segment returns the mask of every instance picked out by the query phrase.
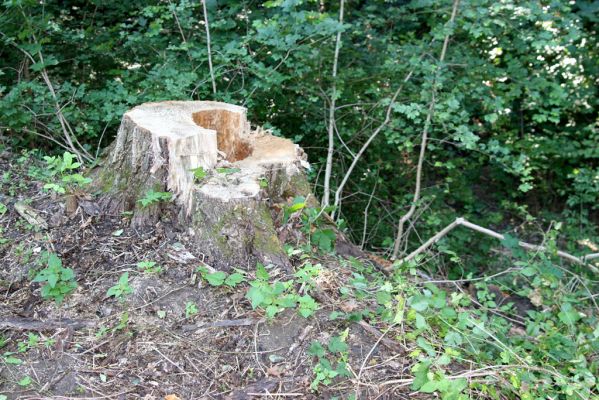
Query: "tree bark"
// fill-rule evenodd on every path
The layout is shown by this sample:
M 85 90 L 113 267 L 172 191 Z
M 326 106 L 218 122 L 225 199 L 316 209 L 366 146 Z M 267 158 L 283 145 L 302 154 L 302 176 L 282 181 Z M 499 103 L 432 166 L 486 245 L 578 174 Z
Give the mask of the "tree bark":
M 256 261 L 287 266 L 288 260 L 275 231 L 273 205 L 299 195 L 308 196 L 311 192 L 303 170 L 308 166 L 304 152 L 289 140 L 274 136 L 263 130 L 251 130 L 244 108 L 225 103 L 196 101 L 174 101 L 143 104 L 125 113 L 115 141 L 112 145 L 103 167 L 97 175 L 96 181 L 103 193 L 100 203 L 105 213 L 118 214 L 128 211 L 132 213 L 132 226 L 140 227 L 156 224 L 167 207 L 174 207 L 178 217 L 176 222 L 197 242 L 199 250 L 205 254 L 207 263 L 218 269 L 253 268 Z M 145 207 L 139 202 L 149 191 L 172 193 L 172 203 L 157 202 Z M 205 176 L 199 179 L 191 171 L 200 167 Z

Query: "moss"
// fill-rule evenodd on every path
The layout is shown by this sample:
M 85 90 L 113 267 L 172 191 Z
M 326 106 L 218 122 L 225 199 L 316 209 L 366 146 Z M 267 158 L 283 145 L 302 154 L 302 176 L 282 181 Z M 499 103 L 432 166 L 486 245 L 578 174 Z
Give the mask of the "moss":
M 269 209 L 264 203 L 258 205 L 257 214 L 257 218 L 254 220 L 257 228 L 254 233 L 254 238 L 253 245 L 254 249 L 261 253 L 270 254 L 282 254 L 283 250 L 280 242 L 277 236 Z

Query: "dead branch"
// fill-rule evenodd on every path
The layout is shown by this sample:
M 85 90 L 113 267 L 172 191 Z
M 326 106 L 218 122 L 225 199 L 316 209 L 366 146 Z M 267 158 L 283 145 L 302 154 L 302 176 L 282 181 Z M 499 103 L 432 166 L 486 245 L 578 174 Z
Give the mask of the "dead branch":
M 330 104 L 328 127 L 328 145 L 326 165 L 325 169 L 324 190 L 322 201 L 322 206 L 325 207 L 329 205 L 330 187 L 330 183 L 332 170 L 334 147 L 335 119 L 335 109 L 337 92 L 336 91 L 336 82 L 338 63 L 339 53 L 341 45 L 341 29 L 337 32 L 334 57 L 332 77 L 332 92 Z M 340 0 L 339 23 L 343 25 L 344 0 Z
M 501 240 L 505 239 L 504 235 L 492 230 L 470 222 L 461 217 L 459 217 L 424 243 L 417 249 L 399 261 L 401 263 L 410 261 L 436 243 L 457 226 L 463 226 L 488 236 Z M 599 272 L 599 269 L 588 263 L 589 260 L 599 257 L 599 254 L 590 254 L 583 257 L 577 257 L 563 251 L 557 250 L 556 255 L 575 264 L 587 266 L 595 272 Z M 546 246 L 536 245 L 521 241 L 519 241 L 518 245 L 526 250 L 535 251 L 546 251 L 548 250 Z M 390 267 L 387 268 L 389 271 Z
M 213 94 L 216 94 L 216 86 L 211 53 L 211 42 L 208 17 L 207 11 L 206 0 L 202 0 L 204 18 L 206 34 L 207 44 L 208 61 L 211 80 L 212 84 Z
M 62 328 L 67 328 L 76 330 L 79 329 L 94 327 L 97 325 L 97 321 L 87 320 L 75 320 L 67 319 L 42 321 L 29 318 L 10 317 L 8 318 L 0 319 L 0 329 L 30 330 L 35 331 L 44 331 Z

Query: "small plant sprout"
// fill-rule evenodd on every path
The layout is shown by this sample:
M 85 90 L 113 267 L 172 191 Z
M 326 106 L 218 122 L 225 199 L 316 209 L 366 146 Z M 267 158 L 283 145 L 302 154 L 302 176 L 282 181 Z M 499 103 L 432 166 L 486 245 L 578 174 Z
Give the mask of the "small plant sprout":
M 133 291 L 128 282 L 129 276 L 128 272 L 124 272 L 120 277 L 117 284 L 109 288 L 107 292 L 107 297 L 114 297 L 120 299 L 124 296 L 129 294 Z
M 151 274 L 158 274 L 162 271 L 162 267 L 155 262 L 151 261 L 142 261 L 137 263 L 137 268 L 146 273 Z
M 145 193 L 144 197 L 138 200 L 142 207 L 145 208 L 153 204 L 158 203 L 164 201 L 170 201 L 172 198 L 172 194 L 169 192 L 157 192 L 153 190 L 149 190 L 149 191 Z
M 56 254 L 51 253 L 46 255 L 47 257 L 47 267 L 38 272 L 33 281 L 43 283 L 41 290 L 41 294 L 44 299 L 51 299 L 60 304 L 64 299 L 64 297 L 76 289 L 77 285 L 74 272 L 71 268 L 64 268 L 60 259 Z
M 190 301 L 186 303 L 185 308 L 185 315 L 186 319 L 188 319 L 193 316 L 197 314 L 199 311 L 196 304 L 193 302 Z
M 235 273 L 230 274 L 220 271 L 213 272 L 209 272 L 206 267 L 201 266 L 197 268 L 197 270 L 203 279 L 207 281 L 211 286 L 219 287 L 224 285 L 233 288 L 239 284 L 246 281 L 245 272 L 241 270 L 237 270 L 237 268 Z
M 48 169 L 47 173 L 50 179 L 44 186 L 44 190 L 51 190 L 61 194 L 65 194 L 69 190 L 89 184 L 92 180 L 74 171 L 81 167 L 81 163 L 75 161 L 76 157 L 73 153 L 66 152 L 61 156 L 56 156 L 52 157 L 48 156 L 43 157 L 46 162 Z
M 200 166 L 196 168 L 191 170 L 191 171 L 194 175 L 194 177 L 197 182 L 201 182 L 207 175 L 207 173 L 204 169 L 204 168 Z

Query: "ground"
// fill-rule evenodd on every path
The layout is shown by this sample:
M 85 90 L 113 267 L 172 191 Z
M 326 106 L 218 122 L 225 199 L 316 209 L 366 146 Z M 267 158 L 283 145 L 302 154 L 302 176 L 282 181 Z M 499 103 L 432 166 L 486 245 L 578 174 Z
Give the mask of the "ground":
M 365 260 L 345 259 L 337 255 L 301 250 L 297 242 L 290 252 L 296 273 L 306 266 L 320 264 L 323 270 L 307 286 L 296 279 L 289 290 L 302 294 L 310 293 L 317 301 L 317 310 L 307 318 L 298 314 L 298 308 L 288 308 L 269 319 L 262 307 L 253 308 L 247 294 L 257 270 L 246 270 L 246 281 L 234 286 L 210 286 L 197 267 L 211 268 L 203 262 L 202 249 L 189 241 L 184 230 L 174 225 L 168 213 L 150 230 L 131 229 L 128 216 L 108 216 L 100 214 L 89 191 L 80 192 L 74 208 L 67 203 L 74 199 L 42 190 L 44 183 L 35 178 L 41 173 L 32 159 L 4 153 L 0 158 L 0 203 L 7 207 L 0 219 L 0 398 L 69 398 L 160 399 L 173 394 L 181 399 L 247 399 L 272 394 L 271 398 L 348 398 L 355 394 L 361 398 L 408 398 L 411 372 L 407 344 L 388 339 L 401 333 L 395 325 L 390 331 L 365 317 L 378 305 L 370 298 L 361 298 L 346 289 L 362 278 L 356 269 L 375 268 Z M 40 283 L 32 280 L 44 265 L 44 253 L 58 254 L 64 267 L 73 268 L 78 287 L 60 303 L 40 297 Z M 28 224 L 14 209 L 17 201 L 27 204 L 50 225 L 45 229 Z M 117 298 L 106 293 L 126 272 L 131 293 Z M 266 266 L 270 281 L 286 282 L 298 277 L 271 266 Z M 143 261 L 154 261 L 161 271 L 143 271 L 137 265 Z M 347 366 L 338 377 L 336 367 L 346 362 Z M 332 378 L 328 386 L 317 381 Z M 334 314 L 351 316 L 337 319 Z

